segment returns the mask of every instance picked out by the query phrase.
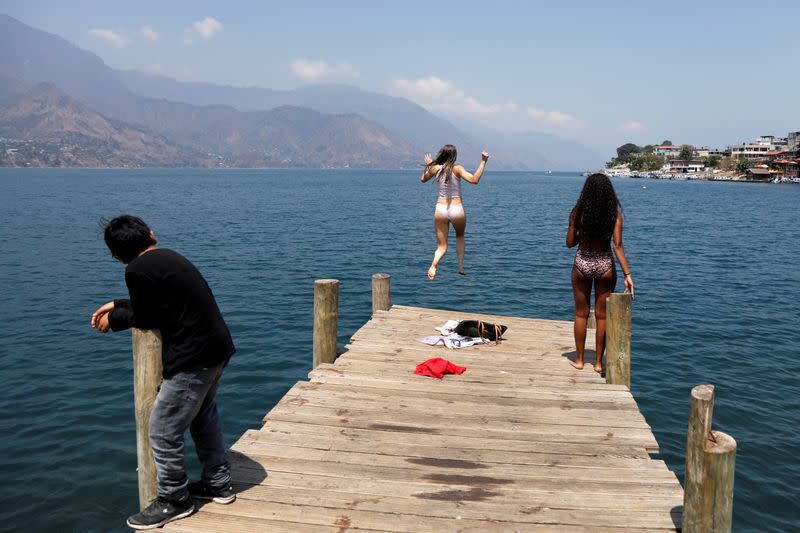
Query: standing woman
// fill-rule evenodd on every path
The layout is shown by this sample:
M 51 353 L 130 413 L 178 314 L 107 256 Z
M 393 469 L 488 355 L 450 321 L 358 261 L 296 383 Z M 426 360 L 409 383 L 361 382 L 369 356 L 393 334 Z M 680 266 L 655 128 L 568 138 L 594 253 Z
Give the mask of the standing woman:
M 462 165 L 456 165 L 457 151 L 455 145 L 447 144 L 442 147 L 434 160 L 430 154 L 425 154 L 424 159 L 425 167 L 420 179 L 423 183 L 435 178 L 438 185 L 438 198 L 434 216 L 434 221 L 437 238 L 437 246 L 432 263 L 427 274 L 430 280 L 435 279 L 438 263 L 447 251 L 448 243 L 449 224 L 453 225 L 456 235 L 459 274 L 464 275 L 464 260 L 465 244 L 464 235 L 466 224 L 466 217 L 461 200 L 461 192 L 460 183 L 462 179 L 472 184 L 477 184 L 482 176 L 489 154 L 484 150 L 481 155 L 481 161 L 474 174 L 469 173 Z
M 569 217 L 569 225 L 565 244 L 570 248 L 578 245 L 571 276 L 575 303 L 574 335 L 577 355 L 575 361 L 569 364 L 582 370 L 592 284 L 595 290 L 596 348 L 595 371 L 601 373 L 603 368 L 602 361 L 605 345 L 606 315 L 606 300 L 616 287 L 617 275 L 610 243 L 613 237 L 613 250 L 623 272 L 625 290 L 633 295 L 634 285 L 622 243 L 623 223 L 622 209 L 610 180 L 604 173 L 594 173 L 587 178 L 579 198 Z

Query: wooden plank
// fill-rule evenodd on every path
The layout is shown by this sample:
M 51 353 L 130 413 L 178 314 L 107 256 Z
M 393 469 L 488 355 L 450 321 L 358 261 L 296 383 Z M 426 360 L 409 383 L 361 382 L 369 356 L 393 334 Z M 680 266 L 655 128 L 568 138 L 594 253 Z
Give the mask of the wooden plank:
M 241 467 L 234 462 L 232 469 L 237 498 L 258 499 L 265 488 L 309 490 L 330 492 L 334 497 L 341 493 L 358 494 L 373 498 L 393 497 L 437 501 L 441 505 L 448 505 L 441 502 L 475 505 L 483 501 L 490 505 L 501 503 L 512 505 L 533 505 L 561 509 L 591 509 L 598 508 L 627 509 L 632 511 L 649 510 L 660 510 L 680 508 L 681 496 L 679 489 L 669 494 L 610 494 L 601 491 L 575 492 L 562 492 L 551 490 L 526 489 L 504 485 L 490 486 L 491 494 L 481 494 L 476 487 L 443 483 L 372 479 L 277 471 L 270 471 L 267 477 L 252 468 Z M 438 493 L 440 497 L 430 498 Z M 611 503 L 605 504 L 604 499 Z
M 635 445 L 623 447 L 620 443 L 607 444 L 593 440 L 587 442 L 567 443 L 561 442 L 555 447 L 550 440 L 539 441 L 516 439 L 512 436 L 505 438 L 486 438 L 482 433 L 480 438 L 473 435 L 459 435 L 456 440 L 450 435 L 441 435 L 435 432 L 428 432 L 425 427 L 420 431 L 414 431 L 418 428 L 396 425 L 367 428 L 343 428 L 338 425 L 322 425 L 319 420 L 309 423 L 268 419 L 260 431 L 270 431 L 285 432 L 297 435 L 299 440 L 305 439 L 309 435 L 329 435 L 343 439 L 353 439 L 362 438 L 379 442 L 387 440 L 398 445 L 407 444 L 417 444 L 447 449 L 454 446 L 466 449 L 478 449 L 490 452 L 499 451 L 508 451 L 524 453 L 544 453 L 556 456 L 627 457 L 646 459 L 650 457 L 644 447 Z
M 661 469 L 621 468 L 609 468 L 598 463 L 590 467 L 574 466 L 567 466 L 556 464 L 534 464 L 529 461 L 525 461 L 526 468 L 521 469 L 519 463 L 510 464 L 506 463 L 473 461 L 448 457 L 413 457 L 379 452 L 378 448 L 366 451 L 346 451 L 341 448 L 331 449 L 322 449 L 318 447 L 300 447 L 276 443 L 273 438 L 265 440 L 261 438 L 242 438 L 231 449 L 251 457 L 267 457 L 276 459 L 297 460 L 303 459 L 348 464 L 417 470 L 424 468 L 466 476 L 476 472 L 482 476 L 512 478 L 563 479 L 603 481 L 674 483 L 677 479 L 672 471 Z
M 390 413 L 386 414 L 359 412 L 343 409 L 326 408 L 308 405 L 301 409 L 277 407 L 270 412 L 267 419 L 308 423 L 349 428 L 371 429 L 392 428 L 397 431 L 403 431 L 415 433 L 435 433 L 440 435 L 461 436 L 478 434 L 487 439 L 512 439 L 557 443 L 586 443 L 609 444 L 624 446 L 639 446 L 645 448 L 658 446 L 650 431 L 627 428 L 609 428 L 586 426 L 562 425 L 539 425 L 531 427 L 514 423 L 508 420 L 500 422 L 479 417 L 466 421 L 451 417 L 445 418 L 441 417 L 426 423 L 421 423 L 417 417 L 408 417 Z
M 314 500 L 315 492 L 275 490 L 266 487 L 258 495 L 258 499 L 251 499 L 251 492 L 237 504 L 236 509 L 225 506 L 216 506 L 212 512 L 225 515 L 236 513 L 244 516 L 297 519 L 303 519 L 321 525 L 346 518 L 349 522 L 349 528 L 380 528 L 389 531 L 437 531 L 455 528 L 491 529 L 498 526 L 524 528 L 536 524 L 558 526 L 632 527 L 667 528 L 675 526 L 670 512 L 642 510 L 634 512 L 616 509 L 609 509 L 601 513 L 589 513 L 579 510 L 501 504 L 482 505 L 480 501 L 458 506 L 443 500 L 430 500 L 420 497 L 412 501 L 406 498 L 381 497 L 373 498 L 358 494 L 339 494 L 326 498 Z
M 432 485 L 441 485 L 448 488 L 457 487 L 461 488 L 507 486 L 514 490 L 530 490 L 579 493 L 588 492 L 625 496 L 630 495 L 645 495 L 680 496 L 682 492 L 677 481 L 661 480 L 657 482 L 650 482 L 646 479 L 630 480 L 606 480 L 523 476 L 519 475 L 498 477 L 484 476 L 473 471 L 463 473 L 443 472 L 437 469 L 429 468 L 408 469 L 358 464 L 346 464 L 336 461 L 319 461 L 311 459 L 287 459 L 264 455 L 247 455 L 247 463 L 251 476 L 242 468 L 238 481 L 260 483 L 274 472 L 287 472 L 320 476 L 338 477 L 348 480 L 359 479 L 383 483 L 405 482 L 429 484 L 431 489 L 437 489 Z
M 435 414 L 439 413 L 465 416 L 480 410 L 482 416 L 500 417 L 513 417 L 517 420 L 553 420 L 574 423 L 587 421 L 592 425 L 623 427 L 640 427 L 649 428 L 642 415 L 637 410 L 627 409 L 608 409 L 599 412 L 584 403 L 572 404 L 558 401 L 540 402 L 536 406 L 531 402 L 508 399 L 504 401 L 484 402 L 467 399 L 460 401 L 450 398 L 438 398 L 417 393 L 400 394 L 404 391 L 382 391 L 382 393 L 343 385 L 308 383 L 300 382 L 287 392 L 282 400 L 288 403 L 295 403 L 334 407 L 367 409 L 387 407 L 391 409 L 400 407 L 407 411 L 419 410 L 428 414 Z
M 667 470 L 663 462 L 646 458 L 634 458 L 605 455 L 586 449 L 582 455 L 574 455 L 534 452 L 527 447 L 522 451 L 511 451 L 485 448 L 485 439 L 475 443 L 479 448 L 462 447 L 454 443 L 445 448 L 426 439 L 409 443 L 398 443 L 394 435 L 387 432 L 366 432 L 346 435 L 336 432 L 326 432 L 320 431 L 306 434 L 300 439 L 294 432 L 263 430 L 248 430 L 233 447 L 238 449 L 239 443 L 257 441 L 270 445 L 291 446 L 303 449 L 331 450 L 399 456 L 409 460 L 414 458 L 427 460 L 432 459 L 451 461 L 456 465 L 459 461 L 470 463 L 490 463 L 560 467 L 640 469 L 654 468 L 660 470 Z
M 515 399 L 531 401 L 553 401 L 591 403 L 604 410 L 608 404 L 622 408 L 639 409 L 628 390 L 610 390 L 600 389 L 592 392 L 591 400 L 587 400 L 586 392 L 572 389 L 549 390 L 542 388 L 505 387 L 493 384 L 489 385 L 477 383 L 452 383 L 446 380 L 421 380 L 416 376 L 407 376 L 383 373 L 379 374 L 369 374 L 340 371 L 332 365 L 322 365 L 308 374 L 312 383 L 323 383 L 349 385 L 365 389 L 385 389 L 420 392 L 437 397 L 458 399 L 463 396 L 475 399 L 502 401 L 506 399 Z

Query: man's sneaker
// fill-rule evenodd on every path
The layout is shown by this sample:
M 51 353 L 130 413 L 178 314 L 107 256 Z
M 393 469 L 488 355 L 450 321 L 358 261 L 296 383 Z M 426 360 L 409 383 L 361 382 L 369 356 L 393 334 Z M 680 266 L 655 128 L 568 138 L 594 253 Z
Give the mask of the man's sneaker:
M 186 517 L 190 515 L 195 511 L 195 507 L 191 498 L 187 497 L 183 500 L 170 500 L 159 497 L 155 500 L 146 508 L 137 514 L 130 516 L 127 520 L 127 525 L 134 529 L 141 530 L 158 528 L 171 521 Z
M 196 481 L 188 485 L 189 494 L 194 498 L 201 500 L 210 500 L 219 504 L 230 504 L 236 500 L 236 495 L 230 483 L 221 488 L 210 487 L 201 481 Z

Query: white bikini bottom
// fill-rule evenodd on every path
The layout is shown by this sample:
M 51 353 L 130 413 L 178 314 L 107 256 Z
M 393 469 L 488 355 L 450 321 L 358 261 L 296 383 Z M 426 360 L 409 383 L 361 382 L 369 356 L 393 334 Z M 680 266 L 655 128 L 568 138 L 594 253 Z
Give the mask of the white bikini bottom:
M 456 218 L 464 216 L 464 210 L 462 204 L 452 204 L 437 203 L 435 213 L 441 216 L 446 217 L 448 221 L 452 222 Z

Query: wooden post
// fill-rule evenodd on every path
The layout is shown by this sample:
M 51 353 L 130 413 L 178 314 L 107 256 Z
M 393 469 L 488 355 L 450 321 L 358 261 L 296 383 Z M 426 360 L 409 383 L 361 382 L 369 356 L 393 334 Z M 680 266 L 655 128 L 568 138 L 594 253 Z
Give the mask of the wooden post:
M 372 275 L 372 312 L 374 316 L 376 311 L 381 310 L 388 311 L 391 307 L 390 285 L 391 277 L 388 273 L 377 273 Z
M 698 385 L 692 389 L 687 444 L 684 498 L 683 525 L 682 530 L 686 533 L 730 533 L 732 526 L 733 489 L 734 481 L 736 441 L 726 433 L 710 430 L 713 410 L 714 392 L 714 385 Z
M 153 454 L 149 439 L 149 429 L 150 417 L 155 399 L 162 380 L 162 340 L 159 330 L 144 330 L 133 328 L 132 333 L 132 341 L 134 380 L 134 394 L 137 452 L 137 464 L 140 510 L 149 505 L 157 497 L 157 480 Z
M 596 321 L 594 311 L 594 309 L 590 309 L 590 312 L 587 321 L 587 329 L 596 329 Z
M 323 363 L 333 363 L 336 358 L 336 350 L 340 280 L 332 279 L 315 280 L 314 293 L 313 356 L 312 369 Z
M 606 367 L 606 381 L 610 384 L 622 384 L 630 388 L 631 325 L 632 311 L 632 295 L 628 293 L 612 293 L 609 297 L 606 304 L 606 332 L 605 345 Z
M 699 528 L 692 531 L 700 531 L 710 533 L 730 533 L 732 528 L 733 492 L 735 465 L 735 457 L 737 445 L 735 439 L 722 432 L 713 430 L 706 441 L 703 456 L 703 462 L 704 480 L 702 488 L 699 513 L 701 518 Z M 689 532 L 685 527 L 683 530 Z
M 714 386 L 709 384 L 696 385 L 691 392 L 691 398 L 687 437 L 684 488 L 684 510 L 683 529 L 688 532 L 695 531 L 702 531 L 700 510 L 704 471 L 703 465 L 705 444 L 707 440 L 711 427 L 714 397 Z

